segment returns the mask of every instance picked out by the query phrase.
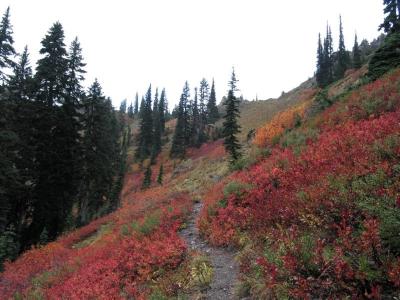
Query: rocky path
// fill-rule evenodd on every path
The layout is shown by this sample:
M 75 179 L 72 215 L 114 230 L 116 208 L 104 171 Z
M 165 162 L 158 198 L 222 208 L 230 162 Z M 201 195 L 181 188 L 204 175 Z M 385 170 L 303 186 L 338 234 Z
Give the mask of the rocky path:
M 213 267 L 214 273 L 213 279 L 210 288 L 205 293 L 205 299 L 221 300 L 236 299 L 234 296 L 234 287 L 237 277 L 238 267 L 234 259 L 234 252 L 224 248 L 213 247 L 207 244 L 200 236 L 196 225 L 196 221 L 202 208 L 203 203 L 195 203 L 192 215 L 188 221 L 187 226 L 180 234 L 187 241 L 188 245 L 192 250 L 196 250 L 202 252 L 208 256 Z

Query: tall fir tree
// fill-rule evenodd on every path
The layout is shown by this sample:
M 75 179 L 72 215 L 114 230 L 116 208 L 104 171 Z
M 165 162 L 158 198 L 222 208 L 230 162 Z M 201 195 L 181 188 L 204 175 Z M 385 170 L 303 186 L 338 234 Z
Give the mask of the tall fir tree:
M 166 113 L 166 95 L 165 88 L 164 88 L 161 93 L 158 109 L 159 116 L 160 128 L 161 133 L 162 135 L 165 131 Z
M 318 41 L 317 58 L 317 62 L 316 79 L 318 86 L 323 87 L 325 83 L 325 79 L 324 77 L 325 73 L 324 66 L 324 51 L 321 40 L 321 35 L 319 32 Z
M 64 42 L 64 32 L 62 26 L 59 22 L 56 22 L 50 29 L 48 33 L 42 41 L 42 47 L 39 53 L 45 56 L 38 61 L 35 79 L 36 79 L 38 86 L 38 92 L 37 99 L 43 103 L 48 107 L 52 107 L 56 104 L 62 104 L 64 100 L 66 87 L 66 82 L 68 67 L 67 51 Z
M 158 87 L 156 90 L 155 97 L 153 105 L 153 141 L 152 146 L 151 163 L 155 163 L 157 157 L 161 150 L 161 130 L 160 113 L 159 108 L 158 91 Z
M 120 130 L 121 132 L 124 131 L 125 125 L 126 127 L 126 122 L 125 115 L 127 112 L 127 100 L 125 99 L 120 102 L 120 107 L 118 113 Z
M 33 86 L 32 69 L 30 65 L 29 54 L 27 46 L 25 46 L 24 50 L 20 57 L 19 61 L 15 64 L 13 69 L 13 73 L 10 78 L 8 86 L 9 89 L 16 99 L 27 100 L 31 98 L 33 90 Z
M 231 79 L 229 82 L 229 88 L 228 95 L 224 104 L 226 108 L 226 113 L 224 117 L 223 128 L 224 142 L 225 150 L 229 153 L 231 164 L 238 160 L 241 156 L 241 151 L 240 153 L 241 146 L 237 137 L 237 134 L 240 133 L 240 125 L 238 124 L 238 120 L 240 117 L 239 102 L 234 93 L 238 90 L 237 86 L 238 79 L 237 81 L 234 69 L 232 71 Z
M 380 26 L 379 29 L 383 29 L 387 34 L 383 42 L 373 55 L 369 62 L 368 71 L 368 78 L 375 80 L 390 70 L 399 66 L 400 66 L 400 57 L 399 53 L 400 37 L 400 0 L 384 0 L 384 12 L 385 16 L 384 21 Z
M 72 207 L 75 190 L 75 182 L 71 162 L 74 158 L 66 147 L 70 140 L 66 135 L 70 129 L 65 123 L 68 116 L 64 110 L 67 99 L 68 77 L 68 63 L 67 52 L 64 42 L 64 32 L 61 24 L 57 22 L 51 28 L 43 40 L 40 52 L 43 56 L 38 62 L 35 78 L 37 87 L 37 111 L 34 123 L 36 134 L 34 138 L 38 141 L 37 154 L 37 168 L 38 178 L 35 189 L 34 201 L 34 210 L 31 224 L 26 236 L 29 244 L 38 239 L 43 230 L 47 225 L 50 241 L 63 231 L 66 218 Z
M 134 113 L 136 115 L 140 114 L 139 113 L 139 97 L 138 93 L 136 93 L 135 98 Z
M 144 177 L 142 185 L 142 189 L 148 189 L 151 185 L 151 180 L 152 174 L 151 165 L 148 165 L 144 174 Z
M 209 85 L 206 79 L 204 78 L 203 78 L 200 83 L 199 94 L 199 109 L 200 121 L 203 126 L 207 123 L 208 107 L 210 95 L 210 90 Z
M 67 167 L 64 168 L 64 175 L 69 181 L 71 191 L 70 196 L 75 202 L 79 201 L 78 191 L 81 186 L 81 179 L 83 172 L 83 160 L 82 137 L 81 133 L 83 129 L 82 126 L 82 105 L 84 96 L 84 92 L 82 84 L 84 80 L 85 68 L 86 64 L 83 59 L 82 50 L 78 38 L 75 38 L 71 44 L 67 56 L 67 60 L 66 93 L 64 101 L 61 107 L 60 120 L 58 120 L 59 126 L 58 136 L 63 137 L 60 142 L 61 146 L 64 151 L 64 157 Z M 72 207 L 65 207 L 65 218 L 69 218 L 72 213 Z M 65 227 L 70 226 L 65 220 Z
M 190 93 L 188 82 L 186 81 L 181 95 L 178 107 L 177 114 L 177 121 L 173 138 L 170 154 L 171 157 L 178 157 L 182 158 L 185 154 L 187 143 L 187 138 L 188 138 L 187 134 L 189 126 L 188 117 L 188 104 Z
M 127 110 L 127 100 L 125 99 L 121 101 L 120 105 L 119 112 L 125 114 Z
M 220 117 L 220 116 L 216 102 L 216 98 L 215 83 L 213 78 L 209 100 L 207 104 L 207 122 L 210 124 L 214 124 Z
M 115 167 L 115 163 L 119 156 L 118 142 L 120 138 L 119 130 L 120 126 L 117 123 L 116 115 L 112 107 L 111 101 L 104 96 L 99 82 L 96 79 L 89 89 L 87 97 L 84 98 L 83 107 L 83 124 L 84 138 L 83 142 L 84 164 L 82 179 L 83 188 L 80 196 L 79 213 L 80 224 L 85 224 L 102 210 L 106 206 L 114 205 L 111 202 L 111 197 L 113 190 L 114 179 L 117 174 Z
M 31 206 L 31 201 L 30 197 L 34 189 L 34 184 L 25 184 L 35 182 L 36 178 L 35 174 L 36 164 L 35 157 L 36 141 L 33 139 L 34 133 L 32 126 L 32 121 L 35 114 L 35 108 L 32 99 L 33 85 L 32 74 L 27 47 L 26 46 L 19 60 L 15 65 L 13 73 L 10 77 L 8 88 L 9 94 L 0 94 L 0 111 L 2 111 L 2 117 L 0 117 L 0 163 L 0 200 L 0 240 L 2 233 L 6 226 L 11 227 L 12 239 L 19 250 L 21 233 L 25 226 L 24 221 Z M 5 232 L 4 240 L 8 240 L 10 236 Z M 9 252 L 7 257 L 12 259 Z
M 361 53 L 358 42 L 357 34 L 356 33 L 355 37 L 353 49 L 352 53 L 353 59 L 353 67 L 354 69 L 358 69 L 362 67 Z
M 192 146 L 199 147 L 203 141 L 201 141 L 205 138 L 203 137 L 204 133 L 204 128 L 201 123 L 201 116 L 199 112 L 198 99 L 198 90 L 199 89 L 195 88 L 194 98 L 191 109 L 191 130 L 190 139 L 191 137 L 190 144 Z
M 349 66 L 350 64 L 350 58 L 347 51 L 346 50 L 344 37 L 343 30 L 342 18 L 340 15 L 339 20 L 339 46 L 337 54 L 337 62 L 335 70 L 335 79 L 337 80 L 343 78 L 345 72 Z
M 132 119 L 134 116 L 134 110 L 132 102 L 131 102 L 129 106 L 128 107 L 127 111 L 128 117 Z
M 138 113 L 140 118 L 143 118 L 143 114 L 145 111 L 145 101 L 144 96 L 142 96 L 140 104 L 139 112 Z
M 326 86 L 333 82 L 333 68 L 334 64 L 333 59 L 333 41 L 332 36 L 331 29 L 329 25 L 327 25 L 327 28 L 326 37 L 324 41 L 324 64 L 323 62 L 324 69 L 323 67 L 324 73 L 324 86 Z
M 383 1 L 384 7 L 384 12 L 385 16 L 384 21 L 379 27 L 379 30 L 383 29 L 385 33 L 392 33 L 400 30 L 400 1 L 398 0 L 385 0 Z
M 8 7 L 5 12 L 2 18 L 0 25 L 0 80 L 2 80 L 4 85 L 7 78 L 6 74 L 4 71 L 5 68 L 13 67 L 13 62 L 12 58 L 16 53 L 16 52 L 13 46 L 14 41 L 13 37 L 13 33 L 12 26 L 10 20 L 10 8 Z
M 83 96 L 84 93 L 82 85 L 82 81 L 85 79 L 84 74 L 86 73 L 85 69 L 86 63 L 83 62 L 83 58 L 82 51 L 78 38 L 76 37 L 72 42 L 69 51 L 68 55 L 67 72 L 67 92 L 68 96 L 79 102 Z
M 141 116 L 140 124 L 140 128 L 138 141 L 138 145 L 135 156 L 139 160 L 143 160 L 147 158 L 151 155 L 152 150 L 153 136 L 153 127 L 152 104 L 152 98 L 151 85 L 150 85 L 147 92 L 144 100 L 143 101 L 143 105 L 141 105 L 140 118 Z

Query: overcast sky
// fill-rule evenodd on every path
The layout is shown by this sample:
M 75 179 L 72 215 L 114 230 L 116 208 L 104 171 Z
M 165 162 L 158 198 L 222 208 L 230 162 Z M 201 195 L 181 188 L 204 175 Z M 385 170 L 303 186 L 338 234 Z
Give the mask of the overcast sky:
M 15 47 L 20 51 L 28 44 L 33 64 L 39 57 L 40 42 L 54 21 L 60 21 L 63 25 L 68 45 L 75 36 L 79 37 L 87 66 L 86 86 L 98 77 L 106 95 L 112 97 L 115 107 L 123 99 L 132 100 L 137 90 L 142 95 L 150 83 L 155 87 L 165 87 L 170 104 L 177 103 L 185 80 L 189 80 L 190 88 L 197 86 L 203 76 L 210 81 L 215 78 L 218 100 L 225 94 L 232 66 L 235 66 L 241 92 L 247 99 L 265 99 L 279 96 L 282 91 L 288 91 L 314 74 L 318 31 L 325 32 L 326 22 L 330 22 L 334 37 L 334 47 L 337 48 L 338 22 L 339 14 L 342 14 L 347 49 L 352 49 L 356 30 L 360 40 L 364 38 L 371 40 L 378 35 L 377 29 L 383 18 L 382 0 L 292 0 L 280 1 L 258 0 L 65 0 L 0 0 L 1 14 L 9 5 L 11 9 L 11 20 L 14 30 Z

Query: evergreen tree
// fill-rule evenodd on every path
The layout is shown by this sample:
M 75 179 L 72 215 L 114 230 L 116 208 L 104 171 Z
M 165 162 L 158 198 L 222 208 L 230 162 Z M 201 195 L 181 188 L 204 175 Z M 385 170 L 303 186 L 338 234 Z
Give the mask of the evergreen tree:
M 24 51 L 20 58 L 19 62 L 14 65 L 14 72 L 10 77 L 8 88 L 8 93 L 0 94 L 0 109 L 1 113 L 0 122 L 0 227 L 0 235 L 12 220 L 13 232 L 15 239 L 15 243 L 19 245 L 21 236 L 21 232 L 24 226 L 24 221 L 29 215 L 29 210 L 32 200 L 30 197 L 33 191 L 34 185 L 25 183 L 32 183 L 36 181 L 35 171 L 36 167 L 35 153 L 36 141 L 32 138 L 35 134 L 32 127 L 32 123 L 35 113 L 34 104 L 32 101 L 32 89 L 33 85 L 32 76 L 32 70 L 29 63 L 29 56 L 26 46 Z
M 128 116 L 132 119 L 134 116 L 134 110 L 132 102 L 131 102 L 127 110 L 127 112 Z
M 12 26 L 10 20 L 10 8 L 8 7 L 2 18 L 0 25 L 0 80 L 3 80 L 3 84 L 6 79 L 6 75 L 4 72 L 4 68 L 13 67 L 13 62 L 11 57 L 16 54 L 13 44 L 14 43 L 13 36 Z
M 191 130 L 190 139 L 191 137 L 190 145 L 196 147 L 200 146 L 204 137 L 203 138 L 204 132 L 203 134 L 204 127 L 201 122 L 201 116 L 199 112 L 198 101 L 198 91 L 196 87 L 195 89 L 195 94 L 191 109 Z
M 74 163 L 73 150 L 68 148 L 71 139 L 68 133 L 74 130 L 68 122 L 70 115 L 65 111 L 71 108 L 70 101 L 67 93 L 68 85 L 68 59 L 64 41 L 64 33 L 60 23 L 55 23 L 42 41 L 42 46 L 40 53 L 44 56 L 38 61 L 35 79 L 37 87 L 36 113 L 34 123 L 36 135 L 32 138 L 37 140 L 37 171 L 38 177 L 35 188 L 33 217 L 30 227 L 26 234 L 28 245 L 37 241 L 45 225 L 48 226 L 49 238 L 53 239 L 63 231 L 66 218 L 72 207 L 74 195 L 76 191 L 74 169 Z
M 137 115 L 139 114 L 139 97 L 137 92 L 135 98 L 134 114 Z
M 127 101 L 125 98 L 122 102 L 121 100 L 119 112 L 125 114 L 127 109 Z
M 64 101 L 66 86 L 66 82 L 68 67 L 67 53 L 64 42 L 64 32 L 61 24 L 57 22 L 50 29 L 48 33 L 42 41 L 42 47 L 39 53 L 45 56 L 38 61 L 37 71 L 35 78 L 39 88 L 37 99 L 42 102 L 48 107 L 52 107 L 56 104 L 62 104 Z
M 7 227 L 3 234 L 0 235 L 0 262 L 2 263 L 7 259 L 12 260 L 16 259 L 19 253 L 20 249 L 19 237 L 18 236 L 16 232 L 16 228 L 11 223 L 11 225 Z M 2 267 L 0 267 L 0 270 L 2 270 Z
M 164 88 L 161 93 L 160 99 L 158 107 L 158 113 L 159 117 L 160 129 L 161 134 L 163 134 L 165 131 L 166 112 L 166 97 L 165 88 Z
M 333 51 L 333 43 L 332 38 L 331 29 L 329 25 L 327 25 L 327 30 L 326 37 L 324 41 L 324 55 L 323 70 L 324 86 L 326 86 L 333 82 L 333 78 L 333 55 L 332 57 Z
M 385 7 L 384 6 L 384 11 L 385 17 L 384 22 L 379 26 L 379 30 L 384 29 L 385 34 L 386 33 L 392 33 L 400 30 L 400 1 L 398 0 L 384 0 L 383 3 Z
M 150 85 L 145 97 L 143 101 L 143 107 L 141 104 L 140 118 L 141 116 L 140 124 L 140 128 L 138 142 L 138 147 L 135 155 L 137 159 L 142 160 L 150 156 L 152 151 L 153 135 L 153 123 L 152 108 L 152 104 L 151 85 Z
M 374 80 L 378 78 L 387 72 L 392 69 L 400 66 L 400 56 L 398 51 L 400 43 L 400 31 L 398 32 L 394 32 L 388 35 L 385 40 L 383 44 L 374 54 L 369 63 L 368 77 Z
M 122 132 L 123 132 L 126 125 L 125 115 L 127 112 L 127 100 L 125 99 L 121 101 L 119 111 L 118 110 L 119 124 L 120 128 L 118 129 Z
M 150 187 L 151 186 L 151 182 L 152 172 L 150 164 L 146 169 L 144 176 L 144 177 L 142 185 L 142 189 L 146 189 Z
M 159 173 L 157 179 L 157 183 L 160 185 L 164 184 L 163 183 L 163 172 L 164 174 L 163 168 L 163 164 L 161 164 L 159 169 Z
M 143 115 L 145 111 L 145 100 L 143 96 L 140 103 L 139 115 L 141 119 L 142 117 L 143 119 Z
M 239 106 L 239 102 L 234 93 L 237 91 L 237 81 L 234 69 L 232 71 L 231 79 L 229 82 L 229 89 L 227 98 L 224 104 L 226 108 L 226 114 L 224 117 L 223 127 L 224 143 L 226 151 L 230 154 L 231 163 L 234 163 L 241 155 L 240 151 L 241 147 L 236 134 L 240 133 L 240 126 L 238 123 L 238 119 L 240 116 Z
M 352 57 L 353 55 L 353 67 L 354 69 L 358 69 L 361 68 L 362 64 L 361 58 L 361 54 L 358 42 L 357 35 L 356 33 L 354 43 Z
M 159 115 L 158 109 L 159 107 L 158 88 L 156 88 L 155 96 L 154 97 L 152 113 L 153 113 L 153 121 L 156 118 L 158 118 L 158 113 Z
M 158 89 L 156 89 L 155 97 L 153 107 L 153 141 L 151 158 L 151 162 L 154 163 L 157 157 L 161 150 L 161 128 L 160 113 L 159 108 L 158 93 Z
M 207 120 L 209 124 L 214 124 L 220 117 L 216 102 L 216 96 L 214 79 L 212 83 L 211 90 L 209 100 L 207 106 L 207 115 L 208 119 Z
M 103 95 L 99 82 L 96 79 L 89 89 L 87 97 L 84 98 L 83 107 L 83 124 L 84 136 L 83 145 L 84 163 L 82 179 L 82 191 L 80 196 L 79 213 L 80 223 L 85 224 L 92 218 L 104 207 L 110 205 L 110 202 L 104 202 L 104 199 L 111 199 L 113 188 L 114 179 L 117 172 L 115 163 L 119 156 L 118 141 L 120 137 L 119 132 L 119 126 L 110 100 Z
M 325 83 L 325 79 L 324 77 L 325 73 L 324 66 L 324 51 L 321 40 L 321 34 L 319 34 L 318 39 L 317 61 L 316 79 L 318 86 L 323 87 Z
M 63 158 L 66 166 L 64 168 L 64 176 L 70 185 L 63 185 L 70 190 L 69 194 L 71 200 L 78 202 L 78 193 L 81 186 L 81 179 L 83 172 L 83 163 L 82 134 L 82 106 L 84 95 L 84 91 L 82 85 L 84 78 L 86 64 L 84 62 L 82 50 L 77 37 L 71 43 L 67 57 L 66 88 L 66 92 L 64 101 L 60 109 L 58 124 L 58 129 L 57 136 L 60 140 L 59 146 L 63 149 Z M 64 229 L 69 226 L 74 225 L 67 222 L 72 209 L 73 201 L 70 201 L 64 208 L 63 218 L 64 225 Z
M 210 95 L 210 91 L 208 81 L 204 78 L 203 78 L 200 83 L 199 96 L 199 113 L 201 125 L 203 128 L 207 123 L 208 107 Z
M 188 103 L 190 95 L 188 82 L 186 80 L 183 90 L 179 103 L 177 113 L 177 121 L 176 125 L 170 153 L 171 157 L 184 157 L 186 149 L 188 136 L 188 131 L 189 126 L 188 121 Z
M 164 91 L 164 109 L 165 121 L 169 121 L 172 117 L 171 112 L 170 114 L 169 109 L 168 100 L 165 92 L 165 88 Z
M 400 44 L 400 0 L 384 0 L 384 9 L 385 17 L 384 22 L 380 25 L 379 29 L 383 29 L 387 35 L 384 40 L 384 41 L 375 52 L 369 63 L 369 67 L 368 76 L 372 79 L 376 79 L 391 69 L 400 66 L 399 46 Z
M 84 94 L 83 89 L 81 82 L 85 79 L 83 75 L 87 72 L 83 68 L 87 65 L 83 61 L 82 50 L 79 42 L 77 36 L 72 42 L 69 51 L 68 58 L 67 83 L 67 94 L 76 105 L 80 101 Z
M 343 77 L 350 63 L 349 60 L 349 56 L 347 51 L 346 51 L 344 38 L 342 20 L 341 16 L 340 15 L 339 34 L 339 48 L 337 54 L 337 63 L 335 71 L 335 78 L 338 79 L 344 78 Z
M 32 73 L 32 69 L 30 65 L 28 49 L 26 45 L 23 52 L 20 56 L 19 62 L 15 64 L 13 70 L 13 75 L 10 76 L 8 87 L 10 91 L 16 99 L 24 100 L 28 100 L 32 97 L 33 87 Z

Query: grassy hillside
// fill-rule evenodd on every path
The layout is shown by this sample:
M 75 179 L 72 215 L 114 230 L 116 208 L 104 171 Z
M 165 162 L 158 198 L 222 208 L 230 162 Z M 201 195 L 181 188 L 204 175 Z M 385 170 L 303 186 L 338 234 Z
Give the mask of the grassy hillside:
M 314 79 L 309 79 L 290 92 L 282 94 L 279 98 L 275 99 L 252 101 L 243 101 L 240 106 L 240 115 L 241 117 L 239 123 L 241 127 L 240 140 L 244 142 L 245 141 L 250 130 L 254 130 L 265 124 L 266 122 L 270 121 L 275 114 L 292 106 L 303 102 L 312 99 L 316 92 L 317 91 L 315 81 Z M 224 107 L 220 105 L 219 109 L 222 116 L 224 113 Z M 222 124 L 222 120 L 216 125 L 221 126 Z

